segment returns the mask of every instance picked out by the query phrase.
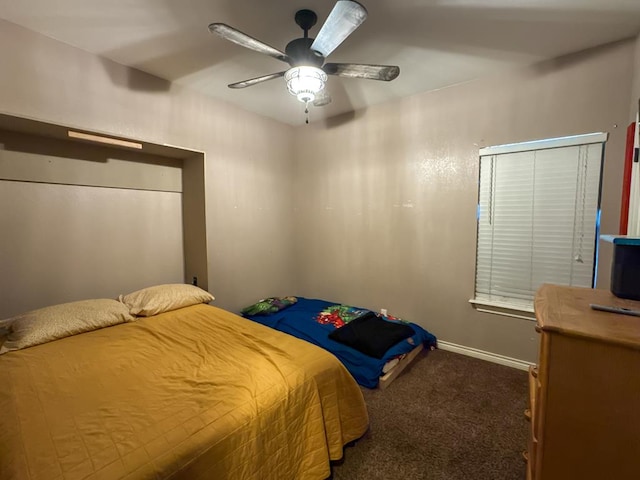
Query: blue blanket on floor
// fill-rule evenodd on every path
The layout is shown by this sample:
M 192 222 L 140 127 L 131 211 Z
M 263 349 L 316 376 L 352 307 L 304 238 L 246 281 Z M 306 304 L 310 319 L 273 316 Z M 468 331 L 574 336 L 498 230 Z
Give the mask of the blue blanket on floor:
M 335 355 L 346 367 L 358 383 L 364 387 L 373 388 L 377 387 L 385 363 L 400 355 L 408 353 L 421 343 L 428 349 L 436 346 L 436 337 L 418 325 L 411 323 L 407 323 L 416 331 L 413 336 L 392 346 L 381 359 L 374 358 L 359 351 L 329 338 L 329 334 L 337 328 L 331 323 L 322 324 L 315 320 L 324 309 L 337 304 L 322 300 L 298 297 L 298 302 L 278 312 L 267 315 L 244 315 L 249 319 L 307 341 L 327 350 Z

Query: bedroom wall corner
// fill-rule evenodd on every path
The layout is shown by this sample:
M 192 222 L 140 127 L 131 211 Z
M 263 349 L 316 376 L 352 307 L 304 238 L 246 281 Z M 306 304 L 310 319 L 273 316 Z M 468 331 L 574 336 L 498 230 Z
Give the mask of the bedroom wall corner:
M 297 150 L 306 152 L 296 159 L 296 262 L 299 267 L 299 295 L 326 298 L 377 310 L 383 307 L 393 314 L 422 325 L 445 342 L 524 361 L 536 361 L 538 342 L 533 321 L 477 312 L 468 302 L 474 293 L 477 189 L 478 185 L 479 147 L 600 131 L 609 132 L 603 180 L 602 231 L 613 231 L 618 223 L 626 125 L 635 41 L 629 40 L 606 45 L 476 81 L 372 107 L 352 115 L 298 128 L 295 139 Z M 607 289 L 611 256 L 601 255 L 598 285 Z
M 235 311 L 258 297 L 291 292 L 293 285 L 293 271 L 291 223 L 292 189 L 292 127 L 246 111 L 137 70 L 129 68 L 36 33 L 0 19 L 0 57 L 3 67 L 0 77 L 0 103 L 3 113 L 152 143 L 182 146 L 205 153 L 205 206 L 208 253 L 208 285 L 219 306 Z

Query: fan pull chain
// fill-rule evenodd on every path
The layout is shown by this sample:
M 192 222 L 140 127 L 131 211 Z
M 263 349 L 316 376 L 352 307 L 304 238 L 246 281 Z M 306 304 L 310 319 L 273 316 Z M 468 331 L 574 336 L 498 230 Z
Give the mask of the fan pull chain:
M 305 123 L 308 124 L 309 124 L 309 110 L 308 105 L 309 107 L 309 101 L 305 102 L 305 116 L 306 114 Z

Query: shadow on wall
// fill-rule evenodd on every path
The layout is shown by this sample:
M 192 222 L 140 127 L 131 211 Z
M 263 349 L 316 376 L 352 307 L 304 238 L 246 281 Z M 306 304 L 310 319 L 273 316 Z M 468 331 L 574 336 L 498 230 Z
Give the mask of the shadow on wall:
M 532 65 L 532 68 L 540 74 L 555 73 L 563 69 L 571 67 L 582 63 L 597 55 L 605 55 L 614 50 L 619 46 L 631 40 L 628 38 L 597 46 L 577 52 L 571 53 L 551 59 L 538 62 Z
M 169 81 L 130 67 L 125 67 L 106 58 L 99 57 L 100 61 L 111 80 L 113 84 L 134 91 L 157 92 L 168 92 L 173 84 Z
M 337 128 L 350 123 L 364 116 L 366 112 L 366 108 L 355 111 L 351 111 L 340 114 L 324 119 L 322 123 L 323 123 L 324 127 L 328 129 Z

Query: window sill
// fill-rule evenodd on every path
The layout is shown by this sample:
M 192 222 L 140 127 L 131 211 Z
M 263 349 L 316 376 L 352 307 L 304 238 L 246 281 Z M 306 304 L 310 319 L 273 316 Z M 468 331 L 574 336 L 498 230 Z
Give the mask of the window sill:
M 484 300 L 470 299 L 469 301 L 478 312 L 494 314 L 531 321 L 536 321 L 533 307 L 521 306 L 516 306 L 509 304 L 496 302 L 492 302 Z

